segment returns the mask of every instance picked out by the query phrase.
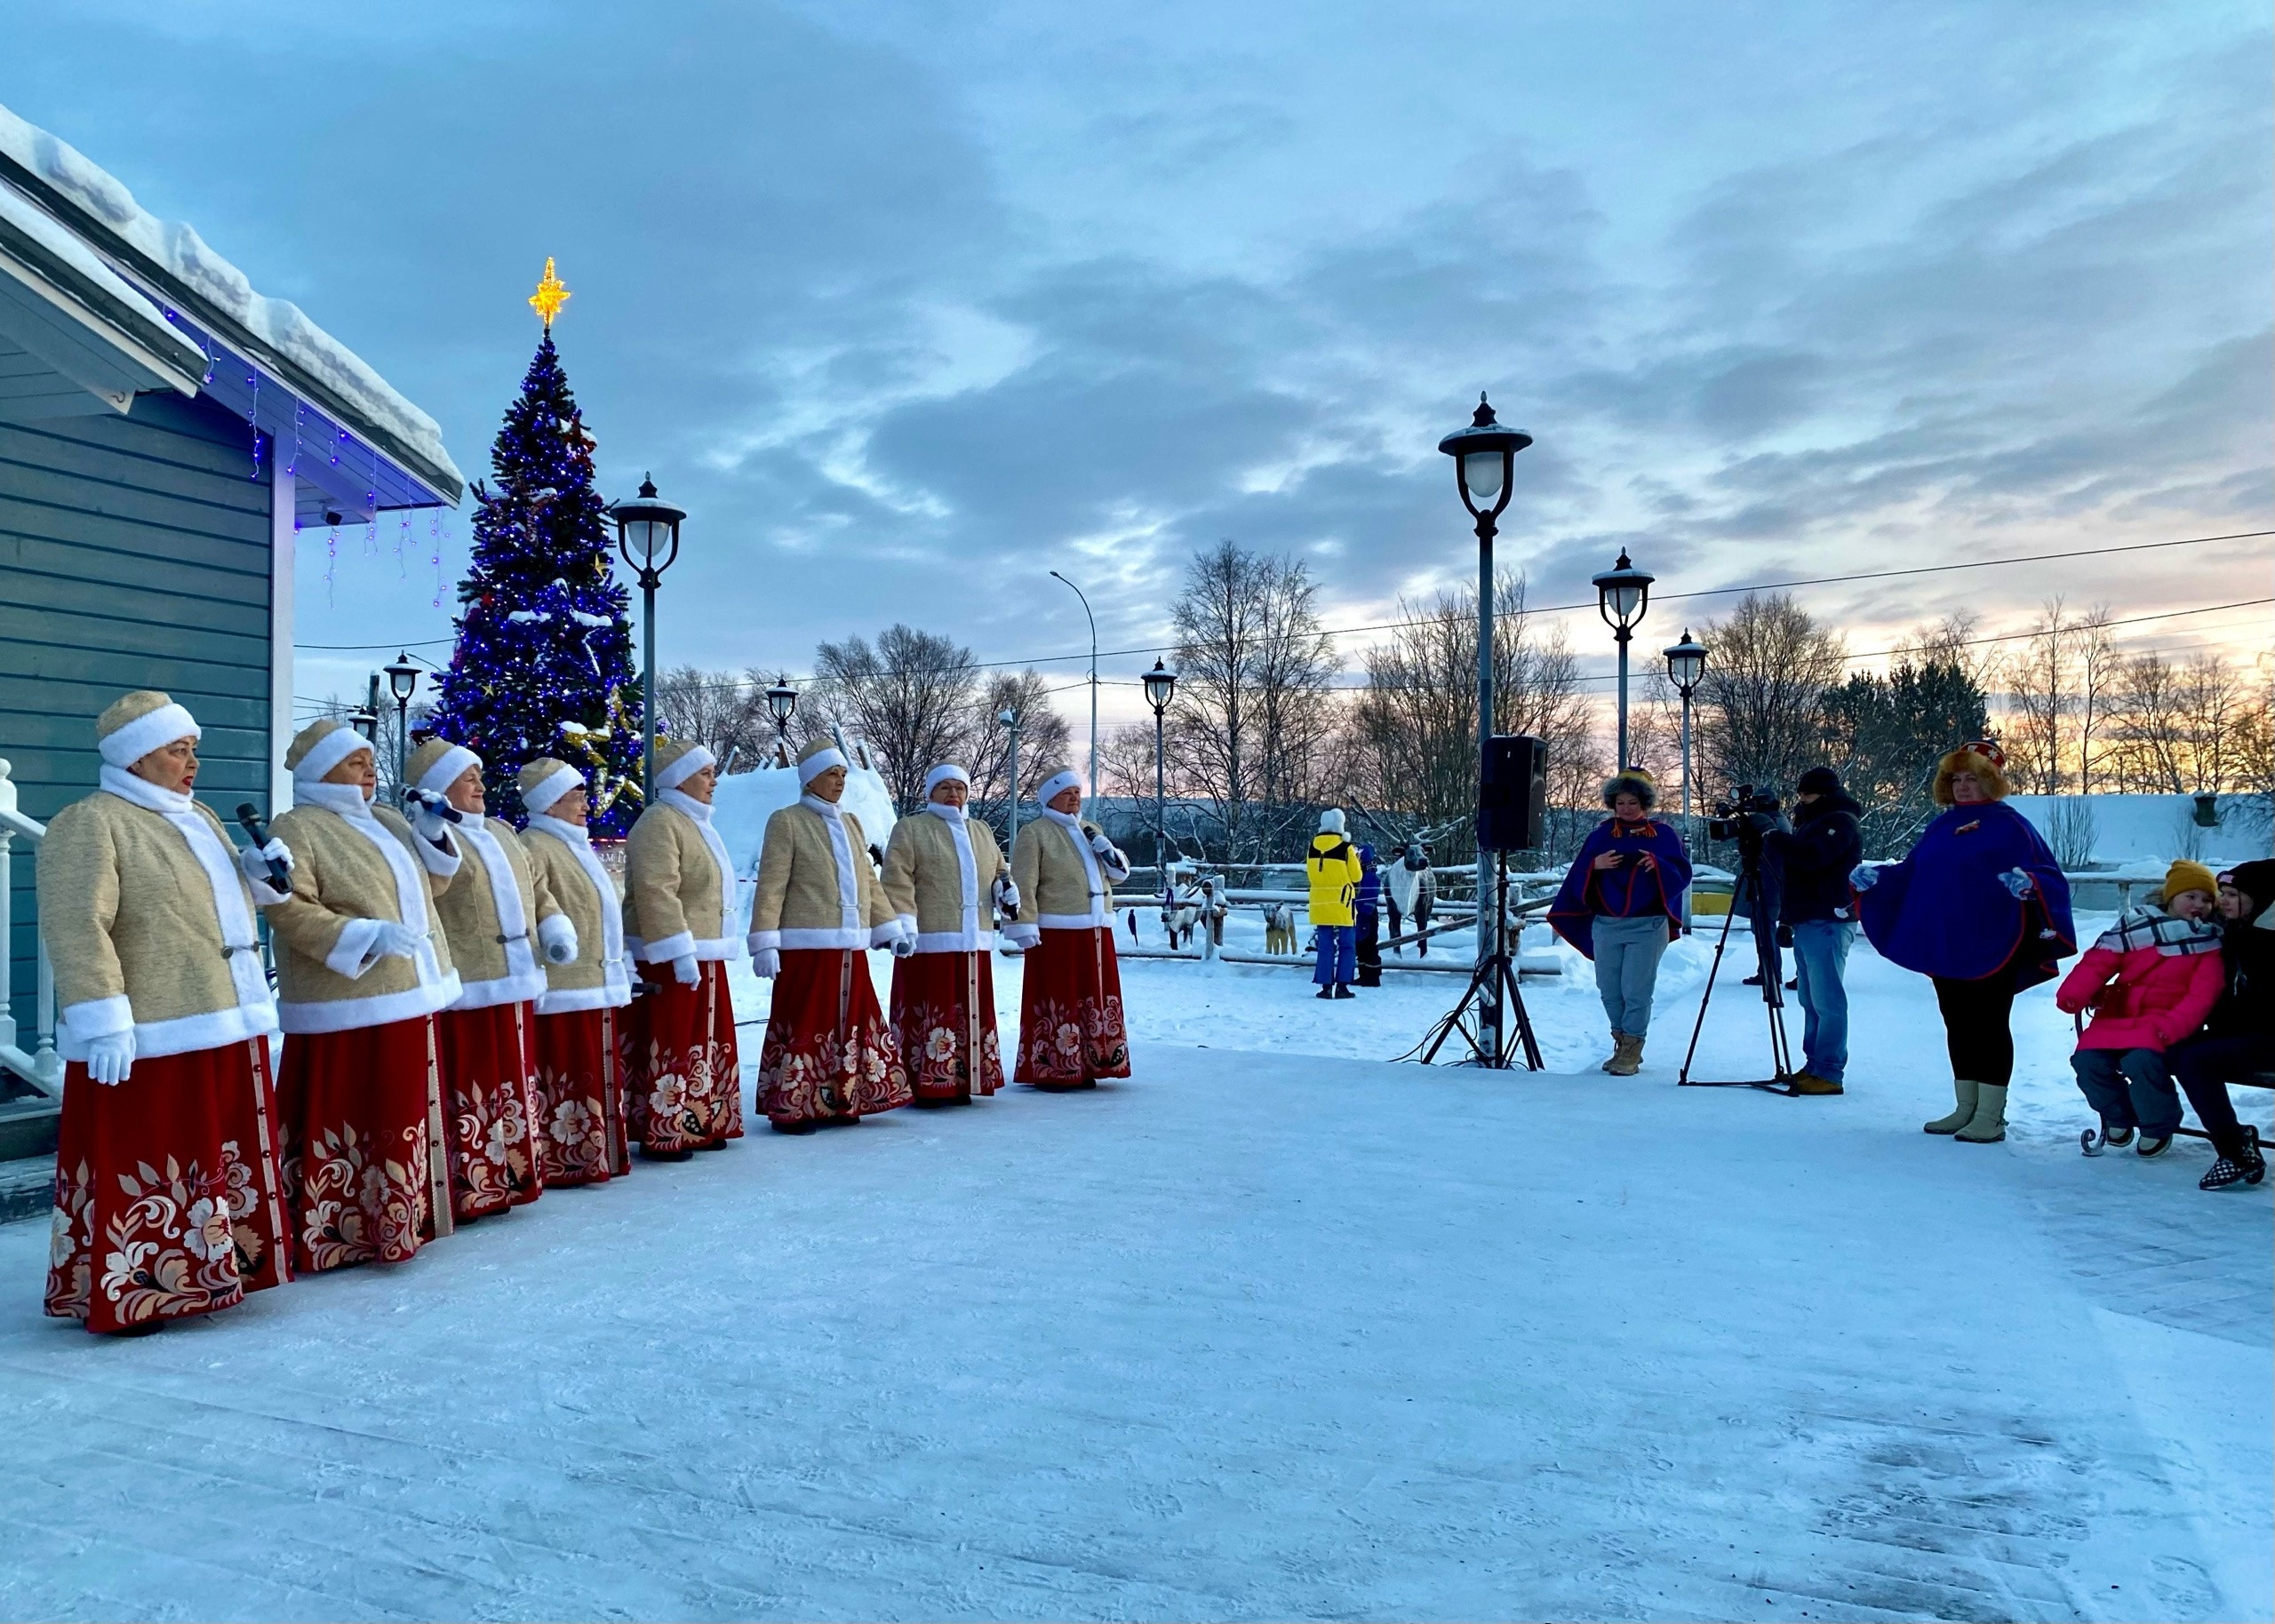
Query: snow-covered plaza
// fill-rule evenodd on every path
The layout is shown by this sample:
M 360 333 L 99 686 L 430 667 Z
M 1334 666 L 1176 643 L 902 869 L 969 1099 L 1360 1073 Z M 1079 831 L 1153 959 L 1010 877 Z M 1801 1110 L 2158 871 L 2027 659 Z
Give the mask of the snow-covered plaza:
M 1940 1032 L 1926 987 L 1858 949 L 1856 1062 L 1842 1099 L 1674 1087 L 1704 954 L 1678 947 L 1643 1076 L 1598 1075 L 1601 1015 L 1578 976 L 1527 984 L 1552 1067 L 1545 1076 L 1390 1064 L 1461 987 L 1454 976 L 1397 975 L 1355 1004 L 1320 1005 L 1293 972 L 1134 961 L 1125 967 L 1138 1076 L 1087 1095 L 1008 1093 L 964 1111 L 898 1113 L 806 1141 L 766 1135 L 475 1224 L 405 1266 L 323 1276 L 147 1340 L 98 1340 L 37 1311 L 45 1226 L 0 1229 L 10 1469 L 0 1487 L 0 1609 L 12 1617 L 1132 1617 L 2237 1619 L 2269 1616 L 2271 1210 L 2268 1189 L 2199 1194 L 2200 1141 L 2159 1161 L 2079 1158 L 2063 1020 L 2041 988 L 2024 1000 L 2013 1135 L 1981 1149 L 1923 1136 L 1917 1123 L 1949 1103 Z M 1752 1074 L 1764 1057 L 1760 1005 L 1726 981 L 1710 1018 L 1702 1075 Z M 1017 1018 L 1018 967 L 998 961 L 1006 1028 Z

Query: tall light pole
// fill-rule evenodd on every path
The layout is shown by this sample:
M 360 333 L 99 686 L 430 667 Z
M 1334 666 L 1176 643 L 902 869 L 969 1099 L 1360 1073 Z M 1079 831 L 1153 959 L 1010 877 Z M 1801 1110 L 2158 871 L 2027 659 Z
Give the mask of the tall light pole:
M 404 651 L 399 652 L 396 661 L 383 668 L 397 712 L 398 724 L 395 733 L 395 746 L 393 775 L 398 809 L 404 798 L 403 771 L 407 760 L 407 708 L 416 691 L 420 672 Z
M 1173 698 L 1177 677 L 1158 657 L 1154 667 L 1141 679 L 1145 695 L 1154 713 L 1156 723 L 1156 862 L 1161 876 L 1164 907 L 1173 903 L 1165 842 L 1165 713 Z
M 1682 782 L 1682 808 L 1686 849 L 1695 852 L 1696 841 L 1692 814 L 1692 697 L 1703 680 L 1708 655 L 1707 648 L 1695 641 L 1687 627 L 1680 642 L 1663 650 L 1670 680 L 1680 695 L 1681 712 L 1680 743 Z M 1685 912 L 1688 915 L 1690 893 L 1686 893 Z
M 1592 577 L 1600 597 L 1600 614 L 1615 633 L 1618 649 L 1616 754 L 1615 771 L 1624 770 L 1629 764 L 1629 648 L 1632 629 L 1647 611 L 1648 588 L 1656 577 L 1633 566 L 1624 548 L 1614 568 Z
M 1474 519 L 1480 554 L 1478 624 L 1479 782 L 1481 796 L 1493 729 L 1495 583 L 1493 549 L 1498 518 L 1511 500 L 1513 455 L 1533 443 L 1531 435 L 1499 426 L 1483 392 L 1471 425 L 1442 438 L 1438 449 L 1455 458 L 1460 499 Z M 1497 878 L 1503 855 L 1485 849 L 1481 801 L 1477 872 L 1477 959 L 1481 969 L 1500 956 L 1503 925 L 1495 900 L 1500 893 L 1491 880 Z M 1479 1046 L 1488 1055 L 1501 1055 L 1505 1014 L 1500 977 L 1487 975 L 1480 984 Z
M 655 744 L 656 651 L 655 595 L 664 571 L 675 561 L 684 512 L 660 501 L 651 477 L 644 476 L 637 498 L 618 503 L 609 509 L 618 526 L 619 551 L 628 565 L 635 569 L 643 595 L 643 808 L 652 804 Z
M 1089 769 L 1089 795 L 1094 802 L 1098 795 L 1098 679 L 1097 663 L 1097 638 L 1094 615 L 1082 589 L 1058 570 L 1048 572 L 1076 592 L 1090 621 L 1090 714 Z
M 1020 717 L 1017 709 L 1008 707 L 999 712 L 996 720 L 1009 730 L 1008 760 L 1009 785 L 1009 842 L 1015 846 L 1019 823 L 1019 799 L 1018 737 Z

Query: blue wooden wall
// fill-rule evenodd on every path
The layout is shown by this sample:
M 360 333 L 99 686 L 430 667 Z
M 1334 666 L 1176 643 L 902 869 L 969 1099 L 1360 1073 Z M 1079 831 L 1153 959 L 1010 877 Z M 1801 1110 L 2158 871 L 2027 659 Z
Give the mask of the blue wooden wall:
M 125 690 L 162 689 L 195 712 L 204 728 L 197 794 L 227 817 L 245 799 L 267 810 L 270 748 L 271 491 L 266 466 L 254 481 L 248 426 L 208 401 L 146 394 L 130 412 L 0 424 L 0 756 L 11 761 L 23 813 L 43 821 L 95 786 L 100 760 L 94 746 L 93 718 Z M 13 1011 L 29 1048 L 36 981 L 31 852 L 19 841 L 14 861 Z

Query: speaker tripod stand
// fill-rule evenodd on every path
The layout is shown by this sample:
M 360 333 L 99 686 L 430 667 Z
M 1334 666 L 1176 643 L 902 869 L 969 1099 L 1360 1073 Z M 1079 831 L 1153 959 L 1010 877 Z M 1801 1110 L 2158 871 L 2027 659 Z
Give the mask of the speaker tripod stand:
M 1449 1039 L 1457 1033 L 1471 1050 L 1471 1063 L 1490 1069 L 1510 1069 L 1513 1057 L 1510 1039 L 1513 1023 L 1529 1071 L 1543 1071 L 1544 1063 L 1521 989 L 1507 939 L 1507 878 L 1505 862 L 1497 853 L 1492 860 L 1496 874 L 1496 951 L 1481 959 L 1461 998 L 1425 1039 L 1420 1057 L 1422 1063 L 1431 1064 Z M 1504 1015 L 1497 1028 L 1489 1029 L 1483 1018 L 1486 1004 L 1497 993 Z M 1486 913 L 1481 902 L 1477 920 L 1481 936 L 1485 927 Z M 1478 1007 L 1473 1026 L 1471 1016 L 1473 1005 Z

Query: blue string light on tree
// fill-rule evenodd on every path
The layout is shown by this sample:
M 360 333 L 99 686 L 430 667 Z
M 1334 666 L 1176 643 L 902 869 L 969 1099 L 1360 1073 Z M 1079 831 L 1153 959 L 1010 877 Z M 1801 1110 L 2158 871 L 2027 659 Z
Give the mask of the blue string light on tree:
M 592 788 L 592 825 L 596 837 L 620 838 L 639 809 L 641 718 L 633 667 L 627 591 L 614 579 L 610 522 L 594 482 L 593 450 L 549 330 L 567 295 L 550 262 L 532 304 L 546 323 L 541 341 L 492 446 L 492 482 L 476 484 L 471 566 L 459 590 L 458 638 L 432 724 L 436 736 L 472 747 L 488 761 L 495 810 L 522 821 L 514 777 L 527 760 L 541 754 L 557 754 L 585 770 Z

